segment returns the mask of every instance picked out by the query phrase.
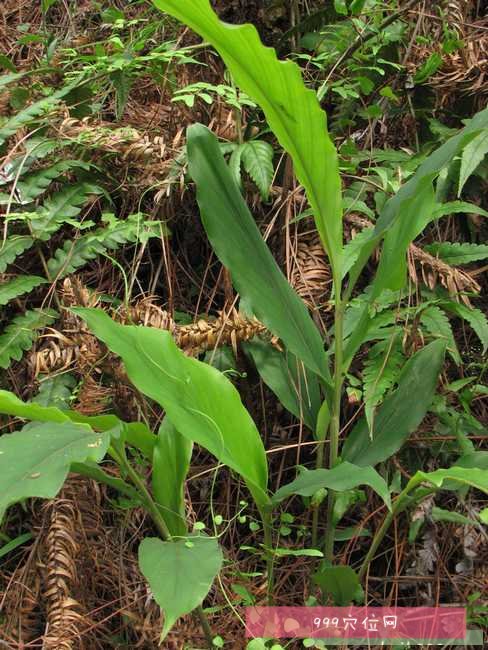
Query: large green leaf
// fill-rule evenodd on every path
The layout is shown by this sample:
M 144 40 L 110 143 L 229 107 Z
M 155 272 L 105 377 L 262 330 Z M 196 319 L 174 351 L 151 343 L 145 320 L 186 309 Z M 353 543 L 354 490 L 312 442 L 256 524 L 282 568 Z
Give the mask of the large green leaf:
M 123 428 L 125 440 L 142 451 L 144 455 L 151 459 L 155 442 L 155 437 L 144 423 L 124 423 L 114 415 L 86 416 L 75 411 L 65 410 L 52 406 L 44 406 L 35 402 L 24 402 L 8 391 L 0 390 L 0 413 L 40 422 L 53 422 L 57 423 L 70 422 L 85 424 L 97 431 L 103 432 Z
M 194 125 L 188 129 L 188 153 L 190 173 L 197 184 L 197 196 L 203 222 L 212 246 L 223 263 L 231 273 L 234 285 L 255 314 L 273 333 L 282 339 L 287 347 L 312 370 L 323 377 L 328 377 L 328 369 L 321 337 L 304 304 L 289 284 L 262 238 L 258 228 L 224 159 L 215 136 L 203 125 Z
M 7 507 L 21 500 L 31 497 L 53 498 L 61 488 L 72 463 L 89 461 L 98 462 L 104 457 L 110 441 L 110 433 L 94 433 L 88 426 L 69 423 L 40 423 L 10 434 L 5 434 L 0 437 L 0 521 Z
M 406 488 L 409 491 L 423 483 L 428 483 L 439 488 L 451 489 L 455 489 L 461 485 L 466 485 L 474 487 L 488 494 L 488 470 L 474 467 L 465 468 L 465 467 L 454 466 L 448 469 L 441 469 L 428 473 L 418 471 L 410 480 Z
M 373 430 L 371 434 L 366 418 L 362 418 L 346 439 L 341 454 L 343 459 L 360 466 L 374 465 L 388 458 L 400 448 L 411 433 L 419 426 L 432 402 L 444 358 L 446 343 L 442 340 L 436 340 L 418 352 L 405 364 L 398 381 L 398 388 L 386 397 L 375 417 Z
M 391 510 L 391 502 L 388 487 L 383 478 L 371 467 L 357 466 L 348 462 L 344 462 L 331 469 L 303 470 L 295 480 L 279 489 L 273 497 L 273 502 L 278 503 L 290 496 L 296 494 L 303 496 L 312 496 L 320 489 L 331 489 L 338 493 L 355 488 L 361 485 L 368 485 L 378 493 Z
M 169 530 L 172 536 L 183 536 L 187 534 L 187 529 L 185 517 L 184 488 L 186 478 L 190 464 L 193 446 L 191 441 L 180 434 L 173 425 L 167 416 L 160 427 L 153 453 L 152 479 L 153 495 Z
M 364 242 L 350 273 L 351 283 L 355 282 L 374 249 L 392 226 L 403 217 L 405 208 L 429 182 L 433 181 L 438 174 L 478 135 L 488 126 L 488 109 L 484 109 L 473 117 L 463 129 L 431 154 L 419 167 L 415 173 L 385 205 L 377 221 L 375 228 L 370 234 L 368 239 Z
M 263 45 L 254 26 L 249 24 L 237 26 L 221 22 L 210 6 L 209 0 L 152 0 L 158 8 L 171 14 L 195 30 L 219 52 L 238 86 L 258 104 L 264 112 L 269 125 L 283 147 L 292 157 L 297 177 L 304 187 L 313 210 L 318 230 L 337 276 L 340 277 L 340 264 L 342 245 L 342 216 L 341 185 L 336 151 L 327 131 L 327 120 L 314 91 L 305 87 L 299 67 L 293 61 L 279 61 L 274 50 Z
M 420 184 L 415 195 L 403 202 L 401 216 L 389 229 L 385 238 L 379 265 L 373 286 L 372 296 L 377 298 L 384 289 L 399 290 L 405 286 L 407 279 L 407 255 L 408 247 L 422 231 L 425 223 L 431 216 L 435 203 L 435 197 L 431 179 L 427 178 L 424 183 Z
M 161 637 L 161 643 L 178 618 L 192 611 L 201 604 L 209 591 L 216 576 L 220 571 L 223 559 L 221 551 L 215 538 L 200 537 L 190 537 L 186 540 L 164 542 L 157 538 L 145 538 L 139 546 L 139 563 L 142 573 L 148 581 L 155 600 L 164 612 L 164 622 Z
M 246 482 L 259 506 L 266 506 L 269 502 L 267 495 L 267 463 L 263 445 L 255 424 L 242 403 L 239 394 L 231 382 L 221 373 L 209 365 L 188 357 L 179 350 L 169 332 L 145 327 L 125 326 L 115 323 L 103 310 L 76 308 L 74 312 L 84 319 L 93 333 L 107 345 L 109 349 L 123 359 L 128 376 L 138 389 L 163 407 L 174 425 L 181 434 L 203 446 L 222 462 L 240 474 Z
M 267 341 L 257 337 L 243 344 L 245 351 L 249 353 L 262 379 L 276 395 L 284 407 L 308 426 L 311 430 L 315 432 L 317 421 L 317 416 L 321 405 L 320 388 L 317 376 L 306 369 L 296 356 L 286 351 L 282 352 L 278 350 Z

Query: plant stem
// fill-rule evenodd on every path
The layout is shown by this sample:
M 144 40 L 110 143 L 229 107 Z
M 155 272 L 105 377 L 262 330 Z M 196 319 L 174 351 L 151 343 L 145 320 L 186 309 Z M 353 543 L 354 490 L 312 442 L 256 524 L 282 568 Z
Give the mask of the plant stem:
M 260 513 L 263 524 L 264 538 L 264 542 L 266 554 L 267 578 L 267 597 L 269 606 L 273 605 L 274 577 L 274 559 L 272 554 L 273 546 L 272 534 L 273 530 L 272 523 L 272 517 L 271 510 L 266 510 L 262 509 Z
M 320 505 L 318 504 L 314 509 L 313 513 L 312 524 L 312 546 L 314 549 L 317 545 L 318 539 L 318 525 L 319 519 Z M 316 462 L 316 468 L 321 469 L 324 464 L 324 442 L 322 439 L 317 449 Z
M 328 465 L 331 470 L 336 465 L 339 454 L 339 442 L 341 411 L 341 402 L 343 383 L 343 328 L 344 306 L 341 297 L 341 280 L 337 275 L 334 279 L 335 303 L 335 344 L 334 367 L 334 390 L 329 431 L 329 461 Z M 324 553 L 326 559 L 332 562 L 333 556 L 335 526 L 333 520 L 333 514 L 335 499 L 335 492 L 330 489 L 328 495 L 327 518 Z
M 382 524 L 375 534 L 371 544 L 365 557 L 358 573 L 359 580 L 363 579 L 374 556 L 379 546 L 383 540 L 396 515 L 400 513 L 404 507 L 408 496 L 411 491 L 418 487 L 418 482 L 410 482 L 401 493 L 400 493 L 392 506 L 392 510 L 387 514 Z M 419 501 L 423 500 L 427 496 L 436 491 L 435 488 L 430 491 L 423 493 L 420 497 Z
M 111 447 L 111 456 L 117 461 L 120 466 L 124 468 L 130 478 L 136 487 L 142 500 L 144 507 L 150 515 L 162 539 L 166 541 L 171 541 L 172 537 L 170 532 L 156 504 L 152 498 L 141 476 L 136 472 L 128 461 L 125 454 L 125 450 L 115 449 Z M 203 630 L 209 649 L 213 649 L 213 635 L 208 621 L 201 605 L 195 610 Z
M 114 449 L 116 453 L 115 457 L 117 461 L 124 469 L 136 487 L 142 500 L 144 507 L 150 515 L 162 539 L 166 541 L 171 541 L 171 534 L 157 506 L 153 500 L 142 478 L 133 468 L 126 458 L 125 453 L 121 453 L 118 449 Z

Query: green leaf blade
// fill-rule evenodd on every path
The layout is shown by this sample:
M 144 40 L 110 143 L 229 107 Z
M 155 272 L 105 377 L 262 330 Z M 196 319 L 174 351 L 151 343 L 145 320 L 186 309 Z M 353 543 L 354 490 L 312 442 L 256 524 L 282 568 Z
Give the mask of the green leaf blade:
M 312 496 L 320 489 L 330 489 L 336 492 L 341 492 L 355 488 L 361 485 L 368 485 L 379 494 L 389 509 L 391 509 L 391 500 L 387 484 L 381 476 L 371 467 L 358 466 L 347 462 L 343 462 L 332 469 L 303 470 L 295 480 L 279 489 L 273 497 L 273 502 L 277 503 L 294 494 L 298 494 L 302 496 Z
M 404 366 L 398 381 L 398 388 L 386 397 L 381 407 L 376 414 L 372 435 L 365 417 L 356 425 L 347 438 L 342 450 L 342 459 L 360 466 L 373 466 L 388 458 L 400 448 L 411 433 L 419 426 L 432 402 L 444 358 L 446 343 L 442 340 L 437 340 L 416 353 Z M 415 400 L 411 399 L 412 394 L 416 396 Z
M 169 13 L 189 26 L 214 46 L 221 56 L 239 87 L 262 108 L 270 127 L 283 147 L 292 157 L 297 177 L 306 190 L 308 198 L 313 209 L 318 231 L 336 274 L 340 277 L 342 242 L 342 211 L 341 188 L 337 153 L 327 131 L 327 119 L 314 91 L 305 87 L 298 65 L 291 61 L 279 61 L 273 48 L 264 47 L 253 25 L 229 25 L 221 21 L 211 8 L 209 0 L 195 0 L 183 3 L 179 0 L 153 0 L 156 7 Z
M 201 537 L 188 537 L 188 543 L 184 540 L 165 542 L 157 538 L 145 538 L 139 546 L 139 564 L 142 572 L 148 581 L 155 599 L 164 612 L 164 623 L 161 638 L 162 642 L 178 618 L 191 612 L 202 603 L 221 568 L 223 557 L 216 539 Z
M 0 521 L 9 506 L 21 500 L 32 497 L 54 498 L 67 476 L 72 463 L 89 461 L 100 462 L 106 453 L 110 439 L 109 434 L 95 433 L 85 425 L 77 425 L 70 423 L 39 423 L 20 431 L 9 434 L 5 434 L 0 437 Z
M 328 381 L 330 375 L 320 334 L 302 301 L 291 287 L 276 263 L 259 230 L 223 157 L 215 137 L 206 127 L 196 124 L 188 129 L 188 153 L 190 173 L 197 185 L 197 197 L 205 230 L 214 249 L 222 262 L 230 271 L 236 288 L 258 318 L 276 335 L 283 340 L 286 346 L 314 372 Z
M 146 327 L 124 326 L 116 323 L 102 310 L 77 308 L 72 310 L 86 321 L 92 332 L 108 346 L 110 350 L 122 358 L 129 378 L 139 390 L 162 406 L 178 431 L 190 440 L 199 443 L 222 462 L 242 476 L 259 506 L 266 506 L 269 501 L 267 494 L 267 463 L 263 445 L 255 424 L 242 403 L 239 394 L 231 382 L 213 367 L 184 355 L 178 348 L 169 332 Z

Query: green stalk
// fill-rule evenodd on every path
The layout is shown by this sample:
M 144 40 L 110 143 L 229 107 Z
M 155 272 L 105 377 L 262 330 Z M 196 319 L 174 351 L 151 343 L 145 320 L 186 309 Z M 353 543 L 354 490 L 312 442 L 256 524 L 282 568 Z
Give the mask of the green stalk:
M 334 387 L 333 400 L 331 412 L 331 420 L 329 430 L 329 461 L 328 465 L 331 470 L 336 465 L 339 455 L 339 442 L 341 411 L 341 402 L 343 383 L 343 332 L 344 304 L 341 298 L 341 281 L 339 276 L 335 275 L 334 280 L 335 310 L 335 345 L 334 368 Z M 335 525 L 333 521 L 333 514 L 335 499 L 335 491 L 329 490 L 328 494 L 327 517 L 324 552 L 325 558 L 332 563 L 333 556 L 335 529 Z
M 125 470 L 138 491 L 144 507 L 151 517 L 162 539 L 166 541 L 171 541 L 172 537 L 170 532 L 156 504 L 153 500 L 142 478 L 133 468 L 127 459 L 124 448 L 117 445 L 117 447 L 111 447 L 110 454 L 119 465 Z M 214 648 L 212 632 L 202 606 L 200 605 L 195 611 L 203 630 L 209 649 Z
M 314 508 L 313 512 L 312 525 L 312 547 L 315 548 L 318 542 L 318 524 L 319 520 L 320 504 L 317 504 Z M 324 462 L 324 448 L 323 439 L 319 445 L 317 449 L 316 460 L 316 469 L 320 469 L 323 468 Z
M 267 578 L 267 598 L 269 607 L 273 604 L 274 580 L 274 560 L 272 552 L 273 548 L 273 542 L 272 535 L 273 531 L 272 522 L 272 513 L 271 508 L 267 509 L 260 509 L 260 513 L 263 525 L 264 541 L 266 556 Z
M 392 510 L 388 513 L 379 529 L 376 532 L 358 573 L 359 580 L 363 579 L 377 551 L 393 521 L 396 515 L 400 513 L 404 509 L 406 501 L 410 492 L 414 489 L 418 487 L 421 481 L 410 481 L 402 492 L 398 496 L 392 506 Z M 423 492 L 418 500 L 419 502 L 437 490 L 435 488 L 429 491 Z

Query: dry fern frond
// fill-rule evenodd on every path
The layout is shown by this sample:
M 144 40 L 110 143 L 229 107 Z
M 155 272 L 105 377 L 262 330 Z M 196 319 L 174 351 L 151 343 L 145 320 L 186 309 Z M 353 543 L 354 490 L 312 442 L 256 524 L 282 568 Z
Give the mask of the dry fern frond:
M 196 356 L 203 352 L 230 344 L 236 352 L 239 343 L 245 342 L 258 335 L 268 335 L 272 344 L 279 348 L 279 344 L 276 338 L 270 336 L 266 327 L 255 318 L 245 318 L 234 310 L 229 314 L 220 313 L 218 317 L 208 321 L 201 319 L 196 324 L 177 326 L 169 314 L 157 305 L 149 297 L 126 309 L 120 310 L 115 316 L 120 322 L 147 326 L 171 331 L 176 343 L 186 354 Z M 34 376 L 75 369 L 84 377 L 91 375 L 96 368 L 103 368 L 123 381 L 125 377 L 120 363 L 114 359 L 90 332 L 83 326 L 82 321 L 67 311 L 63 311 L 63 328 L 60 332 L 50 327 L 40 339 L 40 345 L 34 348 L 30 356 L 30 367 Z M 77 280 L 72 279 L 64 284 L 63 298 L 72 306 L 77 303 L 76 293 L 84 305 L 97 299 L 88 293 Z
M 47 622 L 43 646 L 44 650 L 72 650 L 80 647 L 80 634 L 84 619 L 80 609 L 80 605 L 73 597 L 74 586 L 78 581 L 75 561 L 79 550 L 76 540 L 76 529 L 79 525 L 77 509 L 72 499 L 66 497 L 63 490 L 57 498 L 44 505 L 49 521 L 49 529 L 44 543 L 44 547 L 46 559 L 43 568 L 45 588 L 43 595 L 47 604 Z

